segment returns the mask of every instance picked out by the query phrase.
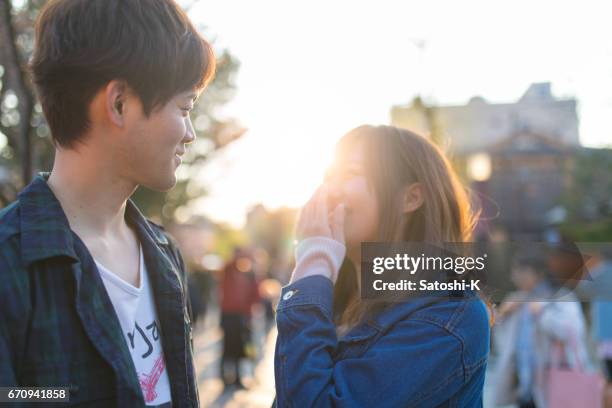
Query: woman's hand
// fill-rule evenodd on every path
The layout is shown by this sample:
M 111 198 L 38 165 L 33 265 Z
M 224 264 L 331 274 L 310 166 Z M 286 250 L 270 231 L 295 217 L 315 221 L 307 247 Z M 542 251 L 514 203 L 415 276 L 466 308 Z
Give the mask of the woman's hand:
M 300 241 L 295 250 L 296 266 L 291 276 L 290 283 L 311 275 L 322 275 L 327 277 L 335 284 L 342 263 L 346 253 L 344 230 L 345 209 L 343 205 L 337 205 L 331 213 L 328 212 L 327 198 L 328 194 L 327 186 L 322 185 L 301 210 L 296 227 L 296 239 Z
M 316 237 L 324 237 L 333 239 L 345 246 L 344 226 L 345 220 L 345 208 L 344 204 L 339 204 L 330 212 L 328 208 L 328 187 L 323 183 L 316 191 L 309 201 L 303 207 L 300 212 L 296 228 L 296 239 L 301 241 L 307 238 Z

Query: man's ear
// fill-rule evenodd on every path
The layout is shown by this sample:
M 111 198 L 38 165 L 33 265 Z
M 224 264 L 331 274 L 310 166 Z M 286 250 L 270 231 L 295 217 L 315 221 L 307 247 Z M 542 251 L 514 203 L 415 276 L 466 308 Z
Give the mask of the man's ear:
M 415 182 L 405 188 L 404 192 L 403 209 L 404 213 L 414 212 L 422 206 L 424 199 L 424 193 L 422 184 L 418 182 Z
M 124 81 L 117 80 L 113 80 L 106 85 L 104 93 L 105 97 L 105 109 L 110 122 L 119 127 L 123 127 L 125 123 L 125 111 L 128 87 Z

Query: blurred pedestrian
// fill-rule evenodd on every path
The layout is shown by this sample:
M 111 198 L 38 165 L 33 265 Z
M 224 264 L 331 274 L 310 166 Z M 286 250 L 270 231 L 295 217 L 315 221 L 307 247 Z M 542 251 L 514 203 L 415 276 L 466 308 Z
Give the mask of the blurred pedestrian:
M 221 325 L 224 333 L 222 357 L 220 364 L 220 376 L 226 388 L 231 385 L 241 388 L 245 388 L 241 378 L 240 367 L 240 361 L 244 358 L 254 358 L 255 352 L 252 341 L 252 330 L 251 326 L 252 308 L 260 300 L 257 283 L 253 269 L 253 258 L 246 250 L 237 249 L 232 260 L 226 266 L 223 270 L 223 274 L 220 285 L 221 309 Z M 228 367 L 232 376 L 228 379 Z
M 582 299 L 590 302 L 590 318 L 591 328 L 590 332 L 595 345 L 600 362 L 602 366 L 602 370 L 605 375 L 607 384 L 606 389 L 604 406 L 607 408 L 612 408 L 612 248 L 608 244 L 600 250 L 600 262 L 593 268 L 589 272 L 589 278 L 582 280 L 576 289 L 578 296 Z
M 546 254 L 534 253 L 520 254 L 514 262 L 511 277 L 518 290 L 510 295 L 499 307 L 494 334 L 496 348 L 499 352 L 495 375 L 495 401 L 497 405 L 517 404 L 522 408 L 546 408 L 552 393 L 560 390 L 551 389 L 549 369 L 560 361 L 570 369 L 587 370 L 590 366 L 586 345 L 586 324 L 579 302 L 575 295 L 566 291 L 560 295 L 547 277 L 547 263 Z
M 281 289 L 281 284 L 277 279 L 269 278 L 261 281 L 259 288 L 260 296 L 261 296 L 264 309 L 266 324 L 266 333 L 275 324 L 275 312 L 276 304 L 280 295 Z
M 210 301 L 212 284 L 212 277 L 209 271 L 206 270 L 201 266 L 195 263 L 192 263 L 189 268 L 190 272 L 188 279 L 189 286 L 188 289 L 192 307 L 192 320 L 194 327 L 198 327 L 200 324 L 204 324 L 208 307 Z

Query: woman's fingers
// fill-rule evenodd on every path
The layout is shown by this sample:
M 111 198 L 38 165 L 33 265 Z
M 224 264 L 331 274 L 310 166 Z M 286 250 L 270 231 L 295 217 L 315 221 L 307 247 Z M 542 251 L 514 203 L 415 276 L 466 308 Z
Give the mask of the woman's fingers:
M 306 206 L 303 206 L 299 211 L 296 224 L 295 232 L 295 236 L 297 240 L 301 240 L 303 237 L 304 226 L 306 213 Z
M 298 219 L 295 233 L 296 239 L 300 240 L 306 237 L 307 229 L 307 225 L 311 217 L 310 213 L 312 212 L 312 203 L 316 196 L 316 191 L 313 195 L 300 210 L 298 215 Z
M 302 239 L 314 236 L 331 236 L 331 232 L 326 214 L 323 218 L 320 213 L 325 210 L 326 206 L 326 203 L 321 203 L 325 196 L 324 186 L 320 186 L 316 191 L 308 202 L 302 208 L 299 215 L 296 230 L 296 239 Z
M 320 236 L 331 237 L 331 229 L 329 224 L 327 208 L 327 187 L 324 183 L 317 191 L 313 204 L 312 213 L 312 225 L 313 227 L 312 236 Z
M 317 190 L 316 209 L 316 218 L 321 224 L 325 224 L 329 226 L 328 219 L 327 200 L 328 192 L 328 187 L 324 184 Z
M 345 221 L 346 209 L 344 204 L 339 204 L 333 211 L 331 226 L 332 234 L 332 238 L 337 241 L 343 244 L 345 243 L 345 239 L 344 230 Z
M 306 238 L 319 236 L 331 238 L 345 245 L 345 239 L 344 230 L 346 210 L 344 204 L 337 205 L 330 214 L 328 207 L 328 186 L 322 185 L 316 191 L 308 202 L 304 205 L 300 211 L 296 225 L 295 235 L 297 240 L 302 240 Z

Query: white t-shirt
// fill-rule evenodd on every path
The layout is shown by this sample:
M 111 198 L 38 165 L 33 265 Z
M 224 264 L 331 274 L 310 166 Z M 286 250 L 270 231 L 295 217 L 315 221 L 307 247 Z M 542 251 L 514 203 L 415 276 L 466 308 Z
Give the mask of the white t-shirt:
M 169 379 L 165 365 L 161 340 L 160 326 L 157 316 L 152 289 L 149 284 L 148 277 L 141 247 L 139 268 L 140 280 L 140 288 L 135 287 L 125 281 L 96 261 L 96 265 L 119 320 L 129 350 L 136 369 L 144 398 L 147 406 L 166 407 L 171 407 L 171 395 Z

